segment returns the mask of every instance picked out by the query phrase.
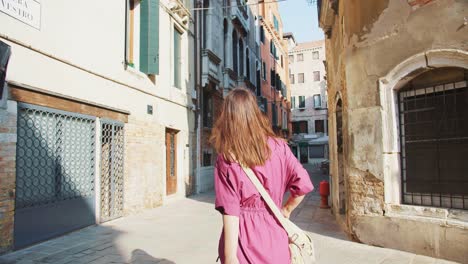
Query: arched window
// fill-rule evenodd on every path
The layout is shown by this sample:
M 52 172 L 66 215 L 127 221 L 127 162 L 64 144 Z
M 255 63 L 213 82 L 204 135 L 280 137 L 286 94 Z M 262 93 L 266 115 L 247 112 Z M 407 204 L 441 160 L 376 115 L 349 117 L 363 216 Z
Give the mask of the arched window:
M 238 68 L 238 45 L 237 32 L 234 30 L 233 29 L 232 36 L 232 51 L 233 67 L 233 71 L 237 73 L 237 74 L 239 73 Z
M 250 81 L 250 63 L 249 50 L 247 47 L 245 52 L 246 56 L 246 76 L 249 81 Z
M 209 0 L 203 0 L 203 36 L 204 36 L 203 40 L 203 44 L 204 48 L 207 48 L 208 42 L 209 18 L 208 20 L 209 12 L 210 12 L 208 8 L 209 8 Z
M 224 42 L 223 57 L 224 67 L 228 67 L 227 61 L 227 57 L 228 41 L 228 23 L 226 19 L 224 19 L 223 26 L 224 26 L 223 30 Z
M 239 38 L 239 67 L 240 65 L 239 74 L 240 76 L 244 76 L 244 44 L 242 38 Z

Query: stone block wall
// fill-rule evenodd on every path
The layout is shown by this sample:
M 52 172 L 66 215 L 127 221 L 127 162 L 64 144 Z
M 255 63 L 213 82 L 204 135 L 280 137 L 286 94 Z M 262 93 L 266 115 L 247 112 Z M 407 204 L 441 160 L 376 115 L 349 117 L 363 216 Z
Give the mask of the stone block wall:
M 11 250 L 13 245 L 13 232 L 14 214 L 16 167 L 16 139 L 17 126 L 16 103 L 9 102 L 8 109 L 0 108 L 0 253 L 1 253 Z
M 124 213 L 126 215 L 149 208 L 153 208 L 162 205 L 165 192 L 164 185 L 165 173 L 165 127 L 159 124 L 138 120 L 130 115 L 128 122 L 125 126 L 125 168 L 124 191 Z

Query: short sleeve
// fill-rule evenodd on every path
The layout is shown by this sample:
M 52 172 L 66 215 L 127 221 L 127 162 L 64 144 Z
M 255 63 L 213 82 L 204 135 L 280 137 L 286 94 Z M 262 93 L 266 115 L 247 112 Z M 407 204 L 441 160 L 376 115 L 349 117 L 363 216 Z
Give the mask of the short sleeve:
M 235 216 L 239 216 L 240 212 L 240 202 L 239 195 L 237 191 L 237 186 L 234 181 L 231 181 L 230 176 L 228 172 L 229 170 L 225 168 L 223 162 L 219 157 L 215 167 L 214 174 L 215 191 L 216 195 L 215 204 L 215 209 L 219 211 L 222 214 Z
M 285 143 L 285 156 L 286 160 L 287 180 L 287 188 L 290 192 L 292 196 L 299 196 L 304 195 L 312 191 L 314 188 L 309 175 L 302 165 L 293 154 L 288 146 Z

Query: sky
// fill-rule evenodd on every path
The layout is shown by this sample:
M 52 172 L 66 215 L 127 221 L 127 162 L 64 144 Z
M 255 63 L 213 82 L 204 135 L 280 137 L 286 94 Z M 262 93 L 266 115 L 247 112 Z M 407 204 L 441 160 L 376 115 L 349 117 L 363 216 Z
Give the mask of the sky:
M 287 0 L 279 2 L 280 11 L 283 24 L 283 32 L 293 32 L 296 42 L 304 42 L 324 39 L 323 31 L 318 27 L 318 23 L 317 12 L 316 4 L 308 4 L 308 0 Z

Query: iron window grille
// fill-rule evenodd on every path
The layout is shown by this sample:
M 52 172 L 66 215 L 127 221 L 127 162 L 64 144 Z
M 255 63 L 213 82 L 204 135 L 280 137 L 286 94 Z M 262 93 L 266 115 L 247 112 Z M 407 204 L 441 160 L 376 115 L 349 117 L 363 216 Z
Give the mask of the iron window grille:
M 468 95 L 467 80 L 460 82 L 452 83 L 425 88 L 408 87 L 398 93 L 399 121 L 400 127 L 401 161 L 402 193 L 402 202 L 406 204 L 461 209 L 468 209 L 468 167 L 467 163 L 468 149 Z

